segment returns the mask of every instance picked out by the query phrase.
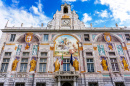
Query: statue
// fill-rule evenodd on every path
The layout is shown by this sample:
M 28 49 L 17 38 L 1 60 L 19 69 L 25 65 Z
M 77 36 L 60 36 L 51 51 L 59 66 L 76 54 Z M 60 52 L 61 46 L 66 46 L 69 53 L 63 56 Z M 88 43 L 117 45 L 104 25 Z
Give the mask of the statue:
M 13 62 L 12 67 L 12 71 L 16 71 L 17 63 L 19 62 L 16 58 Z
M 79 71 L 79 63 L 77 59 L 76 58 L 73 62 L 73 65 L 75 69 L 75 71 Z
M 128 65 L 125 59 L 123 58 L 122 62 L 124 66 L 124 70 L 128 70 L 129 72 Z
M 25 50 L 29 49 L 29 45 L 27 44 L 25 48 Z
M 108 69 L 108 67 L 105 59 L 103 57 L 101 63 L 101 64 L 103 68 L 104 71 L 107 71 Z
M 36 62 L 33 57 L 33 60 L 30 61 L 31 69 L 30 67 L 30 72 L 35 70 L 36 64 Z
M 110 50 L 114 50 L 113 49 L 112 45 L 109 44 L 108 46 Z
M 59 71 L 60 67 L 60 62 L 59 64 L 58 58 L 54 64 L 55 64 L 55 71 L 53 72 Z

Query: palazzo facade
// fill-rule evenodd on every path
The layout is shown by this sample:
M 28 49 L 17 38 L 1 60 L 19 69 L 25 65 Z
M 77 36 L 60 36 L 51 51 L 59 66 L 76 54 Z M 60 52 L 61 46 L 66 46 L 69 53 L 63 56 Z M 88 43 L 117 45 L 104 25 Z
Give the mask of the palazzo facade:
M 63 4 L 60 11 L 57 10 L 53 17 L 52 21 L 48 22 L 47 27 L 44 27 L 42 23 L 40 27 L 23 27 L 21 24 L 21 27 L 9 27 L 6 25 L 4 29 L 0 29 L 3 31 L 0 44 L 0 86 L 130 86 L 130 28 L 124 27 L 118 27 L 118 25 L 115 27 L 92 27 L 92 23 L 89 27 L 85 27 L 84 23 L 79 20 L 77 15 L 75 11 L 71 11 L 71 6 L 67 4 Z

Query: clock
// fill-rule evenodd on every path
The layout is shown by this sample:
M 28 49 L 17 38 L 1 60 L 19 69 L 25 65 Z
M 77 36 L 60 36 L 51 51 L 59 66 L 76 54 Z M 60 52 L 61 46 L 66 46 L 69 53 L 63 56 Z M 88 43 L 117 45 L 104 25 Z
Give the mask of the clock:
M 62 19 L 62 23 L 61 21 L 62 26 L 70 26 L 70 19 Z

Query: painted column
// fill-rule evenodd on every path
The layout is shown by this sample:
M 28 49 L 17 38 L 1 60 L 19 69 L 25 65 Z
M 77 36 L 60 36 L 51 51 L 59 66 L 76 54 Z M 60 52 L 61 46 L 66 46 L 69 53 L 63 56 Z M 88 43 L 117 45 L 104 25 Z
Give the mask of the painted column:
M 48 72 L 54 72 L 53 61 L 53 56 L 54 44 L 52 42 L 50 45 L 50 71 Z
M 80 69 L 79 67 L 80 71 L 84 71 L 83 64 L 83 58 L 82 54 L 83 56 L 82 50 L 83 52 L 83 47 L 79 41 L 79 50 L 80 56 L 79 54 L 80 61 L 79 59 L 80 63 L 79 61 L 80 65 L 78 66 L 82 68 Z

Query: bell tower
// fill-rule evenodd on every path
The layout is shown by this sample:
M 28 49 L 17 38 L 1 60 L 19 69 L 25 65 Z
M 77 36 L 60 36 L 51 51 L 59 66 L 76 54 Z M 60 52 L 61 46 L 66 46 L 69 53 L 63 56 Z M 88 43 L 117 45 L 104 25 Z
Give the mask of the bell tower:
M 64 5 L 61 5 L 61 12 L 64 14 L 70 14 L 71 12 L 71 6 L 70 5 L 65 3 Z

